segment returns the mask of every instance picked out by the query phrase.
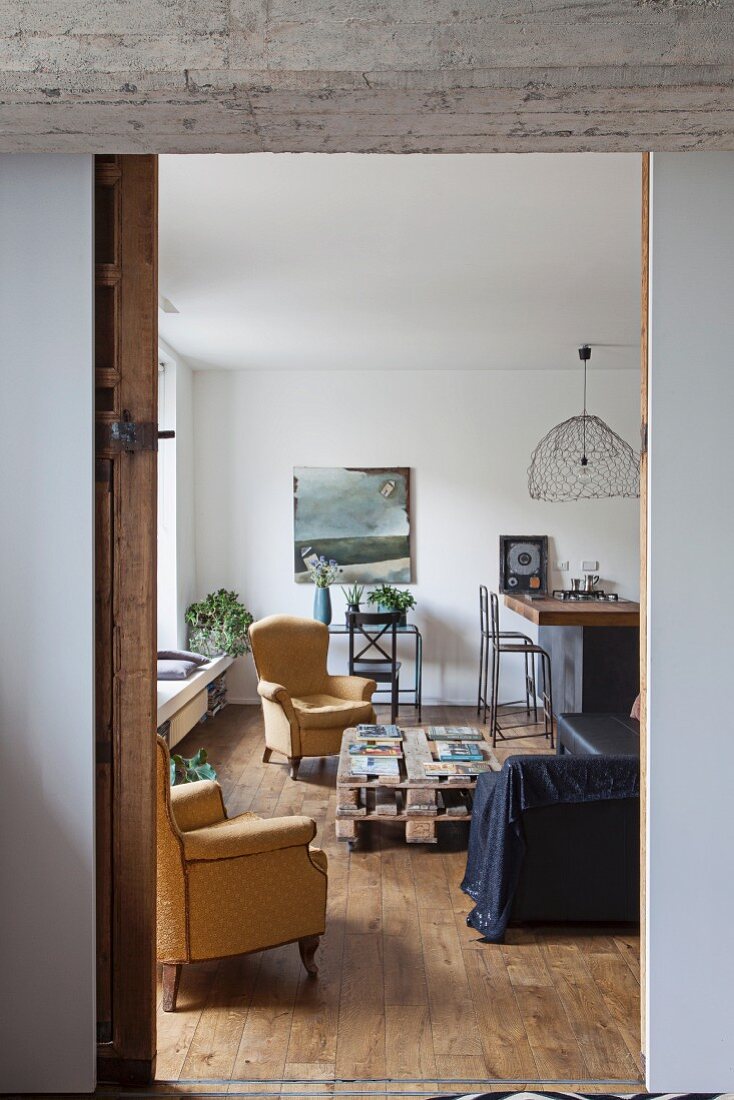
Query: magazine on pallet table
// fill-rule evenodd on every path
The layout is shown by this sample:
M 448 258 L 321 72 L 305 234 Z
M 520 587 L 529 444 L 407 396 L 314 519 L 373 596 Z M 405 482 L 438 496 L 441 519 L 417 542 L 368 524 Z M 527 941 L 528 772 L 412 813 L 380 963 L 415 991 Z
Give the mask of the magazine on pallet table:
M 427 738 L 431 741 L 480 741 L 484 740 L 482 731 L 474 727 L 462 726 L 448 726 L 444 727 L 434 726 L 428 726 L 426 732 Z
M 393 757 L 365 756 L 357 755 L 350 759 L 350 775 L 355 776 L 391 776 L 396 777 L 400 775 L 398 758 Z

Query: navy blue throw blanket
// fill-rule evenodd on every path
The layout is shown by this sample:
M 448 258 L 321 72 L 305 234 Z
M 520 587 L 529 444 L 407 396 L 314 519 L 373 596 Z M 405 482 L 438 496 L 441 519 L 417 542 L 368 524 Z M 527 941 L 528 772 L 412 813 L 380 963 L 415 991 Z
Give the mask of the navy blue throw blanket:
M 629 798 L 639 796 L 639 759 L 632 757 L 595 755 L 583 756 L 536 756 L 510 756 L 499 773 L 486 772 L 479 776 L 474 796 L 466 872 L 461 888 L 475 901 L 475 907 L 467 918 L 467 923 L 480 932 L 488 942 L 502 943 L 509 920 L 515 890 L 519 880 L 525 848 L 522 818 L 524 811 L 553 804 Z

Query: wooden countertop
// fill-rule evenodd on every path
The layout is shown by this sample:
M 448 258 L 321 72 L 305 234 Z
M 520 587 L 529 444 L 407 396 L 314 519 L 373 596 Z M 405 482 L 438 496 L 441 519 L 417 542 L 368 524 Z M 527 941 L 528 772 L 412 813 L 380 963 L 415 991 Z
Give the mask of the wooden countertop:
M 639 627 L 639 603 L 621 599 L 615 602 L 563 601 L 549 596 L 534 598 L 524 595 L 513 596 L 505 594 L 503 599 L 506 607 L 539 626 L 604 626 Z

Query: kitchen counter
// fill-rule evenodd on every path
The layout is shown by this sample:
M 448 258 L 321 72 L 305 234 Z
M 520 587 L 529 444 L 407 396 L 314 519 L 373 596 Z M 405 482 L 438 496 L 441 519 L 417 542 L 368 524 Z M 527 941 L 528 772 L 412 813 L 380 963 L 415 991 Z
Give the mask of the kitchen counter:
M 539 626 L 620 626 L 639 627 L 639 604 L 633 601 L 620 599 L 616 601 L 584 601 L 562 600 L 551 596 L 533 597 L 522 594 L 517 596 L 504 595 L 504 603 L 508 608 Z
M 521 594 L 503 596 L 506 607 L 538 627 L 538 643 L 550 654 L 554 713 L 629 713 L 639 689 L 639 604 L 628 600 L 608 601 L 566 601 L 548 596 L 534 598 Z

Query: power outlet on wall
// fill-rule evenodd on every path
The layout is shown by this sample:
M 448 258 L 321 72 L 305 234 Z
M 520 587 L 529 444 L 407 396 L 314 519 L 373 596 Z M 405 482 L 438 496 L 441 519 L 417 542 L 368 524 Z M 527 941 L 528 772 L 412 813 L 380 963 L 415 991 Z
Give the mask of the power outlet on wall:
M 562 561 L 557 561 L 557 569 L 562 572 L 569 571 L 569 560 L 564 560 Z

